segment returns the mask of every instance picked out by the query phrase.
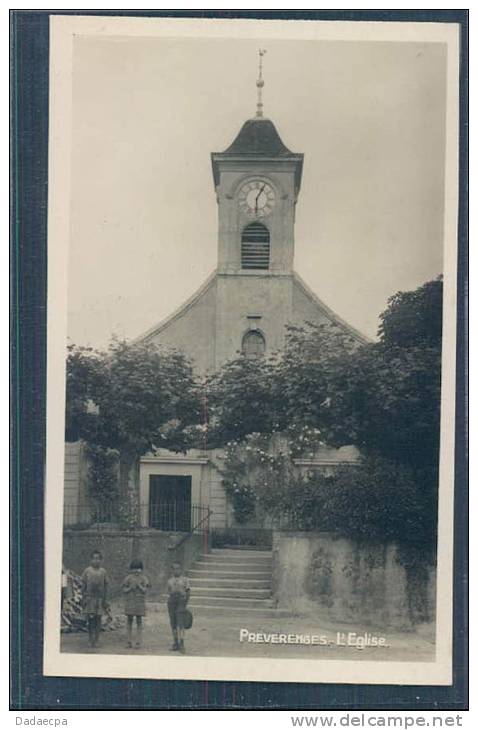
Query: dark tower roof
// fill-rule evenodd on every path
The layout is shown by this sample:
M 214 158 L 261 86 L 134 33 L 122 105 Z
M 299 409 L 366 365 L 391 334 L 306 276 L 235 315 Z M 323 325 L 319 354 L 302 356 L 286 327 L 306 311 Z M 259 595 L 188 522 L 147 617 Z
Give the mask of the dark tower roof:
M 258 117 L 247 120 L 244 124 L 232 144 L 222 154 L 240 155 L 244 154 L 251 155 L 278 156 L 289 156 L 293 154 L 283 143 L 272 121 L 261 117 Z
M 262 117 L 256 117 L 246 121 L 230 146 L 223 152 L 211 153 L 214 181 L 216 187 L 219 182 L 219 169 L 218 165 L 219 161 L 238 160 L 246 160 L 251 161 L 255 159 L 280 160 L 289 160 L 295 162 L 296 174 L 296 190 L 300 188 L 303 160 L 303 154 L 290 151 L 283 143 L 272 121 Z

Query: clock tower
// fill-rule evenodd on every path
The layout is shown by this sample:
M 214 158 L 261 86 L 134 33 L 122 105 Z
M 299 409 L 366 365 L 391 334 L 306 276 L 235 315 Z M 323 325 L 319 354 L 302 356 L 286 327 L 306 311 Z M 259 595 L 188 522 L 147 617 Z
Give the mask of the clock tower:
M 199 289 L 181 306 L 167 318 L 152 328 L 139 339 L 182 350 L 191 358 L 198 373 L 203 374 L 215 372 L 242 351 L 249 358 L 280 351 L 284 343 L 287 325 L 311 322 L 337 325 L 358 342 L 363 342 L 364 338 L 326 306 L 293 269 L 295 212 L 302 180 L 303 154 L 292 152 L 283 142 L 273 122 L 263 116 L 262 92 L 264 84 L 262 76 L 262 57 L 265 51 L 260 51 L 257 110 L 254 117 L 245 121 L 231 145 L 224 151 L 211 153 L 213 180 L 218 212 L 218 252 L 217 267 Z
M 258 82 L 258 102 L 256 116 L 246 121 L 233 142 L 224 152 L 212 153 L 212 169 L 218 207 L 218 254 L 217 277 L 216 345 L 215 362 L 216 367 L 237 355 L 238 349 L 252 355 L 262 351 L 272 352 L 283 345 L 285 324 L 293 319 L 293 272 L 295 208 L 300 188 L 303 162 L 303 154 L 291 152 L 283 143 L 272 121 L 263 116 L 261 95 L 263 86 L 261 56 Z

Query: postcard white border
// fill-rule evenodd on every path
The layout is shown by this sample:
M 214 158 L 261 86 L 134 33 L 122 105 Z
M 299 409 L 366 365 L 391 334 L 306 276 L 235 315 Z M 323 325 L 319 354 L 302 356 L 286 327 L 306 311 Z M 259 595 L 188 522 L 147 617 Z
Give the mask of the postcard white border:
M 146 18 L 56 15 L 50 17 L 50 99 L 48 252 L 47 408 L 47 441 L 45 515 L 45 587 L 44 675 L 55 676 L 253 681 L 426 685 L 447 685 L 452 683 L 452 626 L 454 451 L 456 331 L 459 102 L 459 25 L 446 23 L 370 22 L 224 19 Z M 437 629 L 436 660 L 432 662 L 402 662 L 342 660 L 195 657 L 70 654 L 60 652 L 60 622 L 59 605 L 62 544 L 66 334 L 67 330 L 67 268 L 68 260 L 70 180 L 72 100 L 72 50 L 74 35 L 203 38 L 267 39 L 443 42 L 447 44 L 447 102 L 444 246 L 444 304 L 438 558 L 437 581 Z

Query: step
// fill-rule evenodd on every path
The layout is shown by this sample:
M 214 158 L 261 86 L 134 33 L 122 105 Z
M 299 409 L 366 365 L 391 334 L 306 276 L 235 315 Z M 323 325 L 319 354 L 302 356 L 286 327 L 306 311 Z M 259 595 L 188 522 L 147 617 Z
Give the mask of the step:
M 194 617 L 214 618 L 216 616 L 228 616 L 237 622 L 249 618 L 278 618 L 287 617 L 290 615 L 288 612 L 272 608 L 253 608 L 243 607 L 235 609 L 231 613 L 231 608 L 203 603 L 198 603 L 192 606 Z
M 236 610 L 244 607 L 251 608 L 274 608 L 275 604 L 273 600 L 269 598 L 251 598 L 229 597 L 219 597 L 215 595 L 201 596 L 196 596 L 192 594 L 188 606 L 194 607 L 195 605 L 204 604 L 215 606 L 221 606 L 228 607 L 235 612 Z
M 198 557 L 199 560 L 209 562 L 209 561 L 216 562 L 226 562 L 230 564 L 238 562 L 243 563 L 255 562 L 260 563 L 265 563 L 269 564 L 272 563 L 272 553 L 246 553 L 237 551 L 239 552 L 225 555 L 217 553 L 203 554 Z
M 267 565 L 245 565 L 237 563 L 236 565 L 229 565 L 226 563 L 195 563 L 190 570 L 198 570 L 209 573 L 223 573 L 227 572 L 236 573 L 244 573 L 244 575 L 249 575 L 249 573 L 267 573 L 270 575 L 272 571 Z
M 244 610 L 275 610 L 275 601 L 271 598 L 261 598 L 257 599 L 251 598 L 225 597 L 220 597 L 213 595 L 199 595 L 193 594 L 187 604 L 191 609 L 208 606 L 212 609 L 215 608 L 225 608 L 232 617 Z M 169 597 L 163 593 L 155 603 L 159 606 L 166 606 Z
M 257 599 L 266 598 L 270 598 L 271 594 L 270 589 L 221 588 L 213 587 L 214 588 L 202 587 L 193 587 L 191 596 L 210 596 L 216 598 L 216 597 L 259 598 Z
M 219 565 L 205 565 L 202 563 L 194 563 L 194 566 L 188 571 L 188 575 L 192 576 L 195 573 L 203 575 L 207 574 L 214 575 L 228 575 L 236 577 L 243 576 L 249 577 L 250 576 L 270 576 L 271 571 L 260 565 L 235 566 Z
M 243 568 L 246 570 L 254 566 L 263 570 L 272 570 L 272 560 L 225 560 L 227 559 L 216 560 L 216 558 L 212 558 L 209 560 L 196 560 L 195 565 L 211 566 L 217 568 L 222 568 L 223 571 L 226 566 L 232 570 L 242 570 Z
M 261 580 L 242 578 L 235 579 L 223 578 L 205 577 L 197 578 L 188 578 L 192 589 L 199 588 L 228 588 L 261 589 L 270 589 L 271 585 L 270 577 L 267 579 L 259 579 Z
M 208 560 L 203 559 L 198 560 L 194 563 L 203 567 L 214 567 L 224 569 L 228 568 L 235 571 L 244 569 L 246 570 L 254 567 L 265 570 L 272 570 L 272 562 L 267 560 L 241 561 L 230 561 L 226 559 L 217 560 L 212 558 Z
M 199 571 L 193 570 L 188 572 L 187 576 L 190 581 L 204 579 L 218 581 L 226 580 L 233 581 L 239 580 L 244 581 L 249 579 L 262 582 L 267 581 L 270 585 L 271 579 L 270 573 L 266 572 L 248 573 L 247 574 L 241 573 L 219 572 L 212 573 L 208 571 Z
M 233 558 L 239 555 L 246 556 L 253 555 L 257 557 L 272 557 L 272 550 L 261 550 L 253 548 L 242 548 L 238 547 L 236 548 L 223 548 L 225 549 L 213 548 L 210 552 L 202 554 L 206 556 L 212 555 L 233 557 Z

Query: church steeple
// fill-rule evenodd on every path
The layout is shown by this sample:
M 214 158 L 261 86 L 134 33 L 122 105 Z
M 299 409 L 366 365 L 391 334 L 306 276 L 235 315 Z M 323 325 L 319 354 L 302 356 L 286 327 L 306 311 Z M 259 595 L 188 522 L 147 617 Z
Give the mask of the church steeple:
M 245 121 L 236 137 L 226 150 L 222 152 L 213 152 L 211 155 L 214 183 L 216 190 L 220 184 L 221 172 L 226 169 L 223 163 L 244 162 L 251 166 L 265 164 L 272 170 L 277 166 L 276 162 L 280 161 L 283 169 L 286 162 L 290 162 L 294 172 L 295 198 L 299 191 L 301 182 L 303 161 L 303 154 L 292 152 L 283 142 L 273 122 L 269 119 L 263 116 L 262 90 L 264 86 L 262 59 L 267 50 L 259 48 L 259 71 L 256 83 L 257 89 L 257 106 L 255 116 Z
M 300 188 L 303 163 L 303 154 L 292 152 L 282 141 L 273 122 L 263 115 L 262 91 L 264 86 L 263 71 L 263 57 L 266 51 L 259 48 L 259 67 L 257 81 L 257 102 L 256 115 L 245 122 L 232 143 L 225 151 L 211 154 L 214 183 L 218 205 L 218 274 L 223 275 L 248 275 L 259 272 L 268 277 L 291 275 L 293 269 L 295 208 Z

